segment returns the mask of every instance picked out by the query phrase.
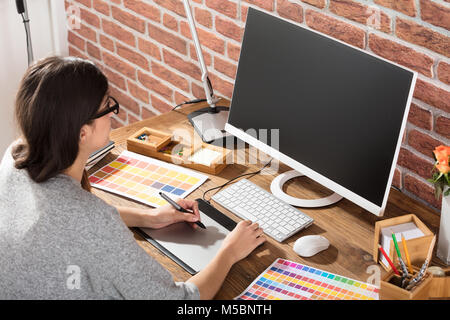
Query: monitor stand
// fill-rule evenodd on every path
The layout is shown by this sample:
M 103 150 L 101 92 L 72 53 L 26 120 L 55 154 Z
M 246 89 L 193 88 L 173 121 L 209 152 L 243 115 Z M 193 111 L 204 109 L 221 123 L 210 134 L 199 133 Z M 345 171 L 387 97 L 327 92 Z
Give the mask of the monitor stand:
M 318 207 L 322 207 L 330 205 L 335 203 L 344 198 L 336 193 L 329 196 L 323 198 L 317 199 L 301 199 L 288 195 L 283 191 L 283 187 L 284 183 L 293 178 L 302 176 L 304 175 L 294 170 L 292 170 L 281 174 L 276 177 L 272 182 L 270 187 L 272 194 L 291 205 L 301 207 L 311 207 L 309 208 Z

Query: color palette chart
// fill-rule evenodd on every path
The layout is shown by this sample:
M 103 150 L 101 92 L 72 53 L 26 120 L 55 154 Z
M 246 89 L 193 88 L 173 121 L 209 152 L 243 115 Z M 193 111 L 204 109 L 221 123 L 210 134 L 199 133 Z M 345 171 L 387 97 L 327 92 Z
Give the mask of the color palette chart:
M 90 175 L 89 180 L 92 186 L 101 189 L 127 197 L 154 207 L 159 207 L 168 203 L 160 197 L 158 193 L 163 192 L 175 199 L 178 198 L 184 198 L 206 181 L 207 176 L 181 167 L 128 151 L 123 151 L 116 160 L 109 163 Z
M 296 299 L 301 300 L 378 300 L 379 296 L 379 288 L 373 285 L 331 273 L 322 270 L 279 258 L 272 263 L 242 294 L 235 298 L 239 300 L 292 300 Z

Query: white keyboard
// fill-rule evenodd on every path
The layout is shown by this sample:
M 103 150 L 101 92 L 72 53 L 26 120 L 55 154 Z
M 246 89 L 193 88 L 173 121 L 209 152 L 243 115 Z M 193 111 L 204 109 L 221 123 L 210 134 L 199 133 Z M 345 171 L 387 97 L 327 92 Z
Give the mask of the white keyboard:
M 265 233 L 280 242 L 286 239 L 300 230 L 305 228 L 312 224 L 314 220 L 312 218 L 288 204 L 246 179 L 242 179 L 229 187 L 212 196 L 212 199 L 241 218 L 250 220 L 258 223 Z

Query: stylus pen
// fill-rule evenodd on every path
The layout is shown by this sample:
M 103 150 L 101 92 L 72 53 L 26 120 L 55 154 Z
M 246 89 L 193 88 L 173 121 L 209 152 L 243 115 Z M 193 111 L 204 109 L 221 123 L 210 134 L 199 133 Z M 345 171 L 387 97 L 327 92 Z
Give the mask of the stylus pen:
M 163 193 L 161 192 L 159 192 L 160 196 L 170 204 L 177 210 L 181 212 L 188 213 L 193 213 L 189 211 L 182 207 L 173 200 Z M 204 229 L 206 229 L 205 225 L 201 222 L 200 221 L 196 221 L 195 224 Z

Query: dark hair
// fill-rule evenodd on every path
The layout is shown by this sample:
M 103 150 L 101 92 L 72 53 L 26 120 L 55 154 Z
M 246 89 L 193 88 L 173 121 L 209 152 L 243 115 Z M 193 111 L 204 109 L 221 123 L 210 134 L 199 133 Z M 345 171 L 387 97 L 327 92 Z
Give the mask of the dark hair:
M 12 152 L 16 168 L 27 170 L 31 179 L 37 182 L 43 182 L 61 173 L 72 165 L 78 155 L 79 147 L 80 130 L 83 125 L 92 123 L 92 118 L 98 110 L 102 101 L 108 90 L 108 82 L 102 71 L 89 61 L 77 58 L 48 57 L 29 67 L 21 81 L 15 103 L 15 116 L 22 133 L 22 142 L 13 147 Z M 82 187 L 89 191 L 90 187 L 86 171 L 83 172 Z

